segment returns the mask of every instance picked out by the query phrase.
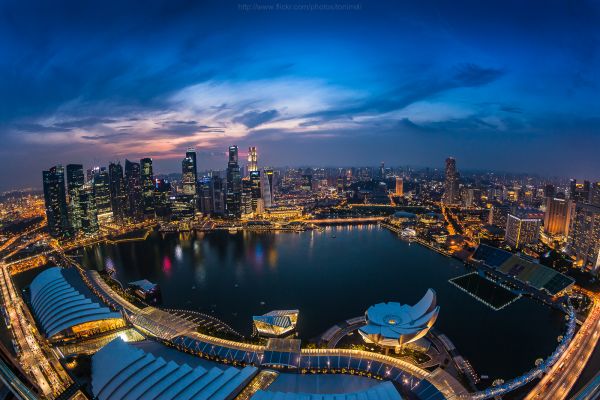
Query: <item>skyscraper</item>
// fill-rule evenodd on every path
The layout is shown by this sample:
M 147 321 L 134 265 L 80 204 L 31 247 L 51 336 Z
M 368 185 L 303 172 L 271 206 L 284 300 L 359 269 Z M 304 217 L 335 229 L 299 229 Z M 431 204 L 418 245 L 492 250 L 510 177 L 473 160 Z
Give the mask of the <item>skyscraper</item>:
M 110 192 L 110 181 L 108 172 L 105 167 L 101 167 L 99 172 L 94 175 L 93 180 L 93 188 L 97 211 L 99 220 L 104 220 L 112 218 L 112 212 Z
M 80 192 L 83 188 L 85 179 L 82 164 L 68 164 L 66 167 L 68 202 L 69 221 L 74 232 L 81 230 L 81 217 Z
M 401 177 L 397 176 L 396 175 L 395 190 L 395 196 L 403 196 L 403 180 Z
M 66 196 L 64 174 L 64 167 L 57 165 L 43 172 L 43 183 L 45 206 L 47 220 L 47 224 L 50 235 L 57 238 L 67 237 L 71 235 L 71 231 L 68 216 L 68 210 Z
M 257 151 L 256 147 L 252 146 L 253 147 L 249 147 L 248 160 L 248 165 L 247 170 L 248 168 L 248 174 L 250 174 L 253 172 L 258 171 L 257 155 Z
M 260 171 L 256 170 L 255 171 L 251 171 L 249 176 L 251 187 L 251 196 L 252 210 L 256 212 L 258 200 L 262 198 L 261 182 L 261 178 Z
M 142 200 L 141 175 L 140 164 L 125 159 L 125 184 L 127 195 L 127 214 L 135 220 L 141 219 L 142 209 Z
M 577 183 L 576 179 L 570 179 L 570 191 L 569 198 L 577 202 L 589 203 L 590 199 L 590 186 L 591 186 L 589 181 L 583 181 L 583 183 Z
M 253 212 L 252 199 L 252 182 L 249 177 L 242 178 L 242 184 L 241 207 L 241 213 L 243 217 L 249 215 Z
M 142 158 L 140 161 L 140 170 L 141 192 L 142 213 L 144 217 L 154 217 L 154 182 L 152 162 L 152 158 Z
M 97 212 L 93 189 L 93 187 L 86 185 L 79 191 L 79 202 L 81 209 L 81 229 L 85 234 L 90 235 L 95 233 L 99 230 Z
M 263 195 L 263 198 L 265 198 L 265 207 L 271 207 L 274 203 L 274 193 L 275 195 L 274 188 L 274 173 L 273 169 L 267 168 L 265 168 L 263 172 L 264 175 L 268 183 L 269 188 L 268 189 L 270 194 L 270 198 L 269 202 Z M 269 205 L 267 204 L 270 203 Z
M 263 204 L 264 208 L 268 208 L 272 207 L 272 194 L 271 190 L 272 184 L 271 186 L 272 178 L 272 170 L 264 169 L 261 178 L 261 197 L 263 200 Z M 271 173 L 271 179 L 269 180 L 268 174 Z
M 568 236 L 571 223 L 575 208 L 575 201 L 552 197 L 546 197 L 546 210 L 544 216 L 544 228 L 545 232 L 551 235 L 560 235 L 566 237 Z
M 577 265 L 590 268 L 597 273 L 600 268 L 600 206 L 590 205 L 592 204 L 577 203 L 573 225 L 569 240 L 571 254 L 575 257 Z
M 444 189 L 443 202 L 448 205 L 455 205 L 460 203 L 459 180 L 459 173 L 457 172 L 455 159 L 451 157 L 446 159 Z
M 120 163 L 109 163 L 109 182 L 111 205 L 114 220 L 120 223 L 124 220 L 126 212 L 127 198 L 123 173 L 123 169 Z
M 226 193 L 226 215 L 231 218 L 239 218 L 242 212 L 241 207 L 242 185 L 239 165 L 238 162 L 238 147 L 234 145 L 229 147 L 228 154 L 227 180 Z
M 591 188 L 590 199 L 591 204 L 595 205 L 600 207 L 600 182 L 595 182 L 592 186 Z
M 198 179 L 197 164 L 197 154 L 194 148 L 190 147 L 189 146 L 186 152 L 186 158 L 190 158 L 192 160 L 193 164 L 193 169 L 194 179 L 195 183 Z
M 187 196 L 191 196 L 195 199 L 197 192 L 197 184 L 195 168 L 195 159 L 188 155 L 188 152 L 182 162 L 182 190 L 183 194 Z
M 523 245 L 536 243 L 539 239 L 541 219 L 536 217 L 532 217 L 528 215 L 524 215 L 520 213 L 514 213 L 516 214 L 509 213 L 507 219 L 505 238 L 506 243 L 515 248 L 521 248 Z

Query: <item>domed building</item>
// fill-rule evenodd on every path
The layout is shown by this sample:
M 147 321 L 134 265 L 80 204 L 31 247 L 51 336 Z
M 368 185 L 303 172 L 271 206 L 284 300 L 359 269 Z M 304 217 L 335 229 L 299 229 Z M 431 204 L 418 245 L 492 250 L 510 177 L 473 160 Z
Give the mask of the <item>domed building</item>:
M 428 289 L 423 298 L 416 304 L 412 306 L 402 304 L 395 302 L 381 303 L 371 306 L 366 313 L 366 318 L 367 324 L 357 330 L 367 343 L 373 343 L 385 348 L 386 352 L 391 348 L 399 348 L 409 343 L 414 342 L 426 335 L 426 334 L 436 321 L 439 311 L 439 306 L 436 305 L 436 294 L 432 289 Z

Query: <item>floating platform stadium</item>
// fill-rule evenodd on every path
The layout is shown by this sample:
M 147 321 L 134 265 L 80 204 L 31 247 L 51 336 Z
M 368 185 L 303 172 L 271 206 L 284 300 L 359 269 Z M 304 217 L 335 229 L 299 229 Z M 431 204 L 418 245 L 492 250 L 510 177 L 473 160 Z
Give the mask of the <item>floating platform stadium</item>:
M 501 286 L 480 275 L 476 271 L 471 273 L 450 279 L 449 282 L 466 293 L 493 309 L 497 311 L 502 309 L 521 297 L 521 295 L 513 293 L 512 291 Z
M 299 312 L 299 310 L 275 310 L 260 316 L 253 316 L 253 323 L 256 330 L 260 335 L 277 337 L 285 335 L 295 330 L 297 323 Z
M 426 334 L 436 321 L 439 311 L 439 307 L 436 303 L 436 297 L 435 292 L 429 288 L 425 295 L 418 303 L 413 306 L 400 304 L 395 302 L 384 303 L 380 303 L 370 307 L 366 313 L 366 320 L 367 324 L 359 329 L 358 331 L 367 343 L 373 343 L 386 348 L 397 348 L 420 339 Z
M 527 288 L 536 290 L 542 294 L 554 297 L 569 289 L 574 285 L 575 280 L 553 269 L 531 261 L 519 256 L 498 248 L 482 244 L 477 249 L 471 259 L 485 268 L 486 272 L 490 272 L 496 277 L 514 283 L 520 283 Z
M 77 270 L 73 268 L 66 268 L 54 267 L 41 272 L 32 282 L 30 286 L 31 298 L 31 309 L 45 337 L 53 341 L 76 339 L 124 327 L 126 323 L 119 312 L 114 312 L 103 304 L 99 298 L 89 290 L 82 280 Z

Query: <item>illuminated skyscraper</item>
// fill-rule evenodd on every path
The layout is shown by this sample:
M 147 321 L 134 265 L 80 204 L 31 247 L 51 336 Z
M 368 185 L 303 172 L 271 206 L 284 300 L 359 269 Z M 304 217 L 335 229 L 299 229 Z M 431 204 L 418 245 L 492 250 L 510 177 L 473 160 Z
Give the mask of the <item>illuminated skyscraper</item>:
M 197 166 L 197 155 L 195 149 L 191 147 L 189 147 L 186 152 L 186 158 L 188 158 L 192 159 L 193 163 L 193 169 L 194 179 L 195 183 L 198 179 Z
M 145 217 L 154 217 L 154 182 L 152 162 L 152 158 L 144 158 L 140 160 L 141 195 L 142 213 Z
M 64 168 L 59 165 L 53 167 L 46 171 L 43 171 L 43 183 L 45 206 L 48 229 L 51 236 L 59 238 L 63 237 L 67 237 L 71 235 L 71 230 L 68 217 L 68 210 L 66 196 L 64 174 Z
M 125 183 L 127 195 L 127 212 L 130 217 L 136 220 L 141 218 L 142 210 L 142 198 L 141 177 L 140 164 L 126 160 L 125 163 Z
M 86 185 L 79 191 L 79 202 L 81 209 L 81 229 L 85 234 L 90 235 L 95 233 L 99 230 L 97 212 L 93 189 L 90 185 Z
M 108 172 L 105 167 L 101 167 L 99 172 L 94 175 L 93 180 L 93 188 L 97 211 L 99 220 L 112 219 L 112 212 L 110 192 L 110 181 Z
M 191 196 L 195 198 L 197 191 L 197 184 L 196 179 L 195 164 L 194 159 L 186 154 L 186 158 L 183 159 L 182 164 L 182 187 L 184 195 Z
M 272 193 L 271 189 L 272 185 L 271 184 L 273 176 L 273 170 L 264 169 L 261 178 L 261 192 L 262 192 L 261 196 L 263 200 L 263 204 L 264 208 L 268 208 L 272 207 Z M 268 174 L 270 173 L 270 179 Z
M 590 186 L 591 186 L 589 181 L 583 181 L 583 183 L 577 183 L 576 179 L 571 179 L 570 182 L 569 198 L 577 202 L 588 203 L 590 199 Z
M 252 172 L 258 171 L 257 155 L 257 151 L 256 147 L 252 146 L 253 147 L 249 147 L 248 160 L 248 175 Z
M 536 243 L 539 239 L 541 222 L 540 218 L 518 213 L 513 214 L 509 212 L 507 219 L 505 238 L 505 241 L 511 246 L 515 248 L 521 248 L 523 245 Z
M 577 203 L 573 225 L 570 235 L 569 241 L 571 254 L 575 257 L 577 265 L 590 268 L 596 273 L 600 270 L 600 206 L 591 205 L 589 204 Z
M 81 213 L 80 198 L 79 194 L 83 187 L 85 179 L 82 164 L 70 164 L 66 166 L 68 202 L 69 221 L 74 232 L 81 230 Z
M 127 197 L 123 173 L 123 169 L 120 163 L 109 163 L 109 182 L 111 206 L 114 220 L 120 223 L 124 220 L 126 211 Z
M 457 172 L 455 159 L 451 157 L 446 159 L 444 188 L 443 203 L 450 205 L 455 205 L 460 203 L 459 180 L 459 173 Z
M 229 147 L 228 152 L 227 182 L 226 191 L 226 215 L 230 218 L 239 218 L 242 212 L 241 208 L 242 184 L 239 165 L 238 162 L 238 147 L 234 145 Z
M 242 179 L 241 209 L 242 216 L 250 215 L 253 211 L 252 190 L 252 182 L 249 176 Z
M 546 209 L 544 217 L 544 228 L 545 232 L 551 235 L 560 235 L 566 237 L 568 236 L 571 223 L 575 208 L 575 201 L 552 197 L 548 197 L 546 200 Z
M 395 191 L 395 196 L 403 196 L 403 180 L 401 177 L 397 176 L 396 178 Z
M 249 176 L 251 187 L 251 193 L 252 211 L 256 211 L 258 200 L 262 198 L 261 182 L 261 178 L 260 171 L 256 170 L 250 172 Z

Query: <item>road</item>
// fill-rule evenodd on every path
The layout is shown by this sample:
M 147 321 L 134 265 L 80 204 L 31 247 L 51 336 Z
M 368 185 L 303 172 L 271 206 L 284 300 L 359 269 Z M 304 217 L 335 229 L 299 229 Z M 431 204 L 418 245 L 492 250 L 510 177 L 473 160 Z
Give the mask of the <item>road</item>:
M 562 400 L 566 398 L 580 375 L 598 342 L 600 335 L 600 298 L 597 294 L 590 292 L 585 292 L 593 301 L 593 306 L 588 316 L 565 352 L 533 390 L 527 396 L 524 400 L 538 400 L 551 398 L 557 400 Z
M 28 372 L 46 398 L 54 398 L 71 385 L 72 381 L 45 340 L 38 331 L 33 319 L 12 281 L 7 267 L 3 262 L 0 266 L 0 288 L 2 295 L 3 305 L 9 318 L 11 330 L 19 348 L 19 360 L 24 371 Z

